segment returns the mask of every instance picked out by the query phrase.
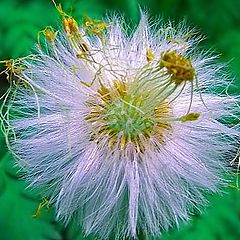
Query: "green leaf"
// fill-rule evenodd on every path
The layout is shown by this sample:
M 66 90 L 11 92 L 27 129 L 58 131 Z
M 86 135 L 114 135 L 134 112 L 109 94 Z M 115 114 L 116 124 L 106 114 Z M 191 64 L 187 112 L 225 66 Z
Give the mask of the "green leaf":
M 41 211 L 41 215 L 37 218 L 33 217 L 38 207 L 40 201 L 40 197 L 35 193 L 29 190 L 25 189 L 27 185 L 23 181 L 19 179 L 17 172 L 17 168 L 13 166 L 14 164 L 11 155 L 7 152 L 0 160 L 0 222 L 0 226 L 1 240 L 58 240 L 62 239 L 60 234 L 56 226 L 54 219 L 54 214 L 52 210 L 50 211 L 43 208 Z
M 101 19 L 105 14 L 108 7 L 102 1 L 90 0 L 80 0 L 78 1 L 66 1 L 68 2 L 61 1 L 64 11 L 73 16 L 78 22 L 81 21 L 83 16 L 87 15 L 93 18 L 96 18 Z
M 227 240 L 233 239 L 236 240 L 240 239 L 240 221 L 239 217 L 240 211 L 240 191 L 232 187 L 228 187 L 224 189 L 225 193 L 221 195 L 213 195 L 208 197 L 209 205 L 205 211 L 199 216 L 194 216 L 191 221 L 180 226 L 179 230 L 175 229 L 167 233 L 164 233 L 161 240 L 170 240 L 174 239 L 183 240 L 214 240 L 218 239 Z M 235 181 L 234 179 L 231 181 Z
M 0 28 L 2 35 L 0 39 L 0 56 L 6 58 L 14 58 L 22 56 L 28 55 L 36 43 L 37 41 L 37 33 L 48 25 L 56 24 L 57 16 L 57 12 L 50 1 L 42 0 L 44 1 L 30 1 L 21 3 L 18 1 L 13 1 L 1 0 L 0 7 L 0 18 L 1 28 Z
M 77 222 L 79 220 L 75 219 L 70 223 L 69 223 L 67 227 L 63 228 L 62 232 L 61 233 L 63 239 L 66 240 L 97 240 L 97 238 L 93 236 L 88 236 L 86 237 L 83 233 L 83 232 L 81 228 Z

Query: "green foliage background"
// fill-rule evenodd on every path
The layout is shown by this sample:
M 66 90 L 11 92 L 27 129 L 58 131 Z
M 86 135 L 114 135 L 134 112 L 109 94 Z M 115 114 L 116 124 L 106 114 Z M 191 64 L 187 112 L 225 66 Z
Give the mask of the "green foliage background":
M 64 9 L 72 13 L 75 18 L 80 20 L 84 13 L 92 17 L 100 17 L 112 10 L 120 12 L 133 23 L 138 21 L 140 5 L 148 9 L 151 15 L 161 16 L 166 20 L 170 19 L 178 21 L 185 18 L 192 25 L 198 27 L 207 38 L 205 42 L 206 48 L 210 47 L 216 50 L 216 54 L 221 52 L 220 61 L 229 63 L 230 72 L 235 76 L 234 84 L 231 90 L 232 94 L 240 94 L 240 0 L 128 0 L 71 0 L 61 0 Z M 54 220 L 54 209 L 43 208 L 40 217 L 36 218 L 32 216 L 35 212 L 42 197 L 32 190 L 26 189 L 27 184 L 22 180 L 19 172 L 5 146 L 4 139 L 0 133 L 0 240 L 79 240 L 84 239 L 89 240 L 94 238 L 85 238 L 72 222 L 67 228 Z M 9 59 L 28 55 L 33 48 L 37 40 L 37 33 L 48 25 L 57 26 L 59 17 L 57 12 L 50 0 L 0 0 L 0 59 Z M 209 206 L 201 216 L 194 216 L 190 222 L 168 232 L 163 234 L 159 239 L 166 240 L 240 240 L 240 192 L 231 187 L 227 187 L 223 195 L 209 196 Z M 5 91 L 7 84 L 5 75 L 0 75 L 0 95 Z M 233 179 L 232 185 L 236 184 Z

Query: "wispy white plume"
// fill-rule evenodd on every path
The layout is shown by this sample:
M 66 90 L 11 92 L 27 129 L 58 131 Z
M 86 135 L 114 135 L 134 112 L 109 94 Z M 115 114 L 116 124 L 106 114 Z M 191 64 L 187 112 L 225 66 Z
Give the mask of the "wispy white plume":
M 229 159 L 233 157 L 240 131 L 226 123 L 226 118 L 234 118 L 237 107 L 237 98 L 218 89 L 227 89 L 229 82 L 223 66 L 215 63 L 215 57 L 207 52 L 195 50 L 201 39 L 196 31 L 187 28 L 185 23 L 175 27 L 171 24 L 149 23 L 147 16 L 143 12 L 138 26 L 132 34 L 127 34 L 123 27 L 123 20 L 117 16 L 109 18 L 106 22 L 86 18 L 82 26 L 78 26 L 74 19 L 59 10 L 63 18 L 63 29 L 55 33 L 52 28 L 47 28 L 42 32 L 48 41 L 40 43 L 37 54 L 21 61 L 21 71 L 13 73 L 19 78 L 11 88 L 12 94 L 9 98 L 7 114 L 2 116 L 5 122 L 4 129 L 9 138 L 9 147 L 16 158 L 17 162 L 24 170 L 31 185 L 44 189 L 44 194 L 56 208 L 57 217 L 68 223 L 71 218 L 76 217 L 86 235 L 94 234 L 101 239 L 123 239 L 127 237 L 137 238 L 141 231 L 148 239 L 153 238 L 169 228 L 189 219 L 195 209 L 201 211 L 201 206 L 206 203 L 203 192 L 216 192 L 224 182 L 223 178 Z

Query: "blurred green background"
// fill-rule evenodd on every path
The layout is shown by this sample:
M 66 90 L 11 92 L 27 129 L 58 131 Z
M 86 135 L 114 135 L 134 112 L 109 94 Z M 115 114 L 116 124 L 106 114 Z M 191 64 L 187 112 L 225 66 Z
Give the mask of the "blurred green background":
M 215 50 L 217 54 L 221 52 L 220 61 L 229 63 L 229 69 L 235 80 L 231 89 L 232 94 L 240 95 L 240 0 L 147 0 L 117 0 L 113 1 L 107 0 L 61 0 L 60 2 L 68 13 L 72 13 L 77 20 L 81 20 L 83 13 L 93 17 L 100 18 L 107 12 L 114 10 L 120 12 L 133 23 L 138 22 L 139 12 L 139 5 L 149 10 L 150 15 L 178 21 L 186 19 L 189 24 L 198 28 L 207 38 L 204 42 L 206 49 L 210 48 Z M 85 239 L 73 222 L 68 227 L 64 227 L 61 223 L 57 223 L 54 218 L 54 209 L 43 207 L 38 218 L 32 216 L 36 212 L 41 199 L 38 193 L 24 188 L 28 185 L 24 181 L 19 179 L 21 176 L 11 157 L 7 152 L 3 137 L 0 133 L 0 240 L 68 240 L 95 239 L 90 237 Z M 37 41 L 37 33 L 41 30 L 50 25 L 55 27 L 59 25 L 59 15 L 50 0 L 0 0 L 0 60 L 25 56 L 30 53 Z M 175 229 L 163 234 L 159 239 L 170 240 L 240 240 L 240 191 L 230 186 L 225 189 L 226 194 L 209 196 L 209 205 L 203 214 L 194 216 L 190 222 L 181 226 L 179 230 Z M 7 89 L 6 75 L 2 74 L 0 78 L 0 96 Z M 231 184 L 236 185 L 233 174 Z M 0 65 L 0 73 L 5 67 Z

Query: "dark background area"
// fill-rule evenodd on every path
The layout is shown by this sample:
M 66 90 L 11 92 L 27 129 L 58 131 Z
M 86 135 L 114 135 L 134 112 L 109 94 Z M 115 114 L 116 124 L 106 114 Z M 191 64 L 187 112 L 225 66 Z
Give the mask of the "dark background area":
M 113 10 L 120 12 L 133 24 L 138 22 L 139 16 L 139 6 L 149 10 L 150 16 L 160 16 L 164 19 L 178 22 L 186 19 L 189 24 L 198 28 L 202 34 L 206 36 L 204 43 L 206 49 L 212 48 L 220 56 L 218 61 L 227 63 L 234 80 L 231 90 L 231 94 L 240 95 L 240 0 L 234 0 L 127 0 L 74 0 L 70 1 L 61 0 L 64 10 L 74 16 L 76 20 L 81 20 L 84 13 L 92 17 L 100 18 Z M 19 179 L 19 174 L 11 157 L 6 151 L 4 136 L 0 133 L 0 240 L 66 240 L 97 239 L 89 237 L 85 239 L 73 222 L 67 228 L 54 220 L 54 209 L 43 207 L 39 217 L 32 217 L 42 200 L 38 193 L 24 188 L 28 185 L 24 181 Z M 58 27 L 60 18 L 51 0 L 0 0 L 0 60 L 22 57 L 28 55 L 36 44 L 38 32 L 48 26 Z M 208 196 L 209 205 L 201 215 L 194 215 L 191 221 L 180 226 L 179 230 L 174 228 L 158 239 L 170 240 L 240 240 L 240 193 L 236 188 L 236 173 L 230 176 L 225 176 L 231 180 L 222 195 Z M 6 74 L 1 74 L 0 79 L 0 96 L 7 90 Z M 0 67 L 4 71 L 3 63 Z

